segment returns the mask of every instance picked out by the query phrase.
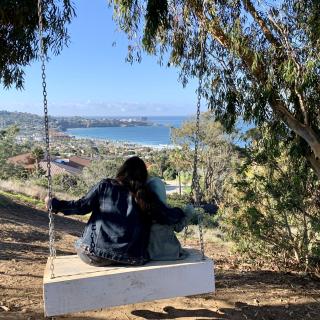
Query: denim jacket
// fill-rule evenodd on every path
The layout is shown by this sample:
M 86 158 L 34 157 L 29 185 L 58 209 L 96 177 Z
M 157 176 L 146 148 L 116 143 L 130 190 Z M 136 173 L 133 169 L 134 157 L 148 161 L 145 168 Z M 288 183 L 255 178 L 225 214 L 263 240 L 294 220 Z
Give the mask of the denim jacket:
M 67 215 L 84 215 L 92 212 L 84 231 L 81 241 L 81 247 L 86 251 L 100 257 L 124 263 L 135 265 L 140 265 L 144 263 L 148 260 L 147 249 L 150 231 L 150 223 L 141 218 L 141 212 L 130 191 L 113 179 L 105 179 L 100 182 L 91 189 L 83 198 L 73 201 L 65 201 L 54 198 L 52 202 L 52 208 L 54 212 L 61 212 Z M 173 225 L 180 221 L 184 215 L 183 211 L 178 208 L 168 208 L 159 200 L 156 204 L 156 210 L 152 210 L 152 219 L 161 224 Z

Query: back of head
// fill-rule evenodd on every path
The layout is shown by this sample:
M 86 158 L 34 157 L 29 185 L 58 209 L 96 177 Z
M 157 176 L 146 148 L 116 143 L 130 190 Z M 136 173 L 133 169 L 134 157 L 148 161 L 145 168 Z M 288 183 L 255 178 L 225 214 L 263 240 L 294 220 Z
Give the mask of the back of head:
M 141 209 L 143 213 L 149 214 L 151 208 L 154 201 L 154 195 L 149 189 L 146 184 L 147 183 L 148 173 L 146 165 L 142 159 L 136 156 L 135 156 L 126 160 L 121 167 L 120 167 L 116 176 L 116 180 L 124 186 L 128 188 L 130 192 L 134 195 L 136 201 Z
M 141 187 L 145 185 L 148 177 L 148 174 L 146 165 L 142 159 L 136 156 L 130 158 L 125 161 L 119 169 L 117 173 L 116 178 L 120 183 L 128 188 L 132 193 L 136 193 Z

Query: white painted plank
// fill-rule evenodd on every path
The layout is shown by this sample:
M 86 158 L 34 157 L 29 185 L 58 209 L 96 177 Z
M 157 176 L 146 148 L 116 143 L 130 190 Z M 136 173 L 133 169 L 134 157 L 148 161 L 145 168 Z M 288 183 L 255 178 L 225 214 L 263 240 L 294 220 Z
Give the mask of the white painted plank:
M 201 254 L 194 250 L 190 250 L 190 254 L 187 259 L 180 261 L 173 261 L 151 262 L 143 266 L 135 267 L 130 266 L 122 267 L 93 267 L 85 264 L 76 256 L 59 256 L 55 261 L 55 278 L 50 280 L 49 260 L 46 267 L 44 278 L 44 297 L 45 315 L 52 316 L 83 311 L 154 300 L 213 292 L 215 288 L 214 280 L 213 261 L 209 259 L 201 260 Z

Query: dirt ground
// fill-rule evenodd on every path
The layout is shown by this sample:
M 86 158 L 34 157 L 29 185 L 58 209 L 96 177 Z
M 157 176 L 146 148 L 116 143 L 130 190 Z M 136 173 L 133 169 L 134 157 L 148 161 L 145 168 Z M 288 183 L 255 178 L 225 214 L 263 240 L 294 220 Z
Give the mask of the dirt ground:
M 292 273 L 283 273 L 270 270 L 255 269 L 251 266 L 237 263 L 236 257 L 229 254 L 226 246 L 220 242 L 208 242 L 206 246 L 206 254 L 215 260 L 216 286 L 216 293 L 171 299 L 100 310 L 92 312 L 79 313 L 55 318 L 56 319 L 106 319 L 110 320 L 147 319 L 216 319 L 245 320 L 257 319 L 262 320 L 281 320 L 290 319 L 295 320 L 320 319 L 320 282 L 305 276 Z M 31 320 L 44 319 L 43 313 L 42 290 L 42 276 L 48 253 L 48 219 L 46 213 L 21 204 L 15 203 L 0 195 L 0 319 L 26 319 Z M 80 235 L 84 226 L 82 222 L 68 218 L 56 216 L 57 255 L 74 254 L 73 247 L 74 240 Z

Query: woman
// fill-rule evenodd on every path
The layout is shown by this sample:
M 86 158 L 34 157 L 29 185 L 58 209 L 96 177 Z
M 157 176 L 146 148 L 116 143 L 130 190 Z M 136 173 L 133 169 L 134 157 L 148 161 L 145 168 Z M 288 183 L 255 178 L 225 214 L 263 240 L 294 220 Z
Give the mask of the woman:
M 92 212 L 84 231 L 83 236 L 76 242 L 76 250 L 81 259 L 86 263 L 97 266 L 103 266 L 112 264 L 143 265 L 148 259 L 147 248 L 152 220 L 160 224 L 172 225 L 177 223 L 183 219 L 184 213 L 180 208 L 167 208 L 146 185 L 148 175 L 145 163 L 138 157 L 133 157 L 126 160 L 119 170 L 115 179 L 104 179 L 95 186 L 81 199 L 74 201 L 64 201 L 53 198 L 51 204 L 53 212 L 61 212 L 66 215 L 83 215 Z M 46 205 L 50 205 L 48 199 Z
M 177 223 L 172 225 L 160 224 L 154 221 L 151 227 L 149 241 L 147 250 L 149 258 L 152 260 L 166 261 L 169 260 L 178 260 L 183 259 L 187 257 L 187 251 L 183 249 L 177 237 L 176 236 L 175 232 L 181 232 L 188 223 L 194 213 L 194 209 L 192 205 L 187 205 L 184 209 L 185 216 Z M 161 202 L 165 205 L 167 205 L 167 200 L 165 186 L 161 179 L 157 177 L 150 177 L 147 182 L 148 187 L 156 194 Z

